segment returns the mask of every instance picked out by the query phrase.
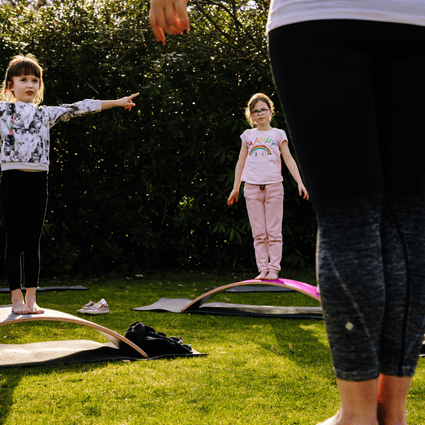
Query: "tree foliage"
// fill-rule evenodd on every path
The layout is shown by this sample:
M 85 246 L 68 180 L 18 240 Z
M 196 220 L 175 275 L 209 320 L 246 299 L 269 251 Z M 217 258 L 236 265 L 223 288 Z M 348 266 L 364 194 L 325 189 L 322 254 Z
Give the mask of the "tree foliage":
M 285 130 L 285 120 L 279 109 L 268 61 L 265 32 L 268 4 L 265 0 L 247 1 L 233 0 L 193 2 L 190 7 L 191 30 L 188 35 L 168 38 L 164 48 L 155 41 L 149 29 L 147 2 L 140 0 L 114 1 L 54 0 L 50 6 L 28 8 L 25 2 L 16 2 L 0 8 L 1 62 L 5 70 L 11 56 L 20 53 L 34 53 L 45 68 L 44 82 L 46 87 L 44 104 L 53 105 L 73 102 L 86 98 L 112 99 L 135 92 L 140 92 L 136 108 L 129 112 L 115 109 L 59 124 L 52 129 L 48 210 L 42 243 L 42 265 L 44 273 L 95 272 L 112 270 L 137 271 L 152 267 L 179 266 L 225 267 L 230 266 L 252 267 L 254 256 L 248 218 L 243 198 L 234 207 L 227 207 L 226 201 L 233 184 L 234 169 L 240 148 L 240 135 L 248 126 L 243 117 L 243 109 L 252 94 L 263 91 L 271 96 L 277 108 L 274 125 Z M 316 223 L 311 205 L 299 199 L 294 182 L 284 167 L 285 188 L 284 263 L 301 266 L 313 261 Z

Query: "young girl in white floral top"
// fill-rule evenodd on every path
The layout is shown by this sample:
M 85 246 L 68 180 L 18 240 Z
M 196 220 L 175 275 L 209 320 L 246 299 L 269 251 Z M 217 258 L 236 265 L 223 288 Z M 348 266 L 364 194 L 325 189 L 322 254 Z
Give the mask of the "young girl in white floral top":
M 41 314 L 45 311 L 36 304 L 36 289 L 38 284 L 40 263 L 39 256 L 40 238 L 46 212 L 50 141 L 49 129 L 60 121 L 66 121 L 71 118 L 115 107 L 123 107 L 128 110 L 135 105 L 132 100 L 139 93 L 116 100 L 107 101 L 93 100 L 85 100 L 73 104 L 54 107 L 38 106 L 43 98 L 43 70 L 33 55 L 16 56 L 10 61 L 0 93 L 0 124 L 1 146 L 0 160 L 1 168 L 1 205 L 6 231 L 6 241 L 5 266 L 12 299 L 12 311 L 17 314 Z M 21 289 L 21 276 L 25 277 L 26 295 L 24 299 Z

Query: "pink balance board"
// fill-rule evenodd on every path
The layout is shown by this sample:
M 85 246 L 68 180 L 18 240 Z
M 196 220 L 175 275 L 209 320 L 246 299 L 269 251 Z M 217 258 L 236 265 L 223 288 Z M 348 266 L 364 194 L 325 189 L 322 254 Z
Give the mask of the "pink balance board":
M 284 287 L 291 289 L 304 294 L 320 302 L 320 296 L 316 287 L 305 283 L 287 279 L 267 280 L 261 280 L 253 279 L 251 280 L 247 280 L 221 286 L 205 293 L 192 301 L 181 310 L 182 313 L 188 310 L 195 310 L 200 308 L 205 303 L 217 294 L 237 286 L 252 285 L 260 285 Z

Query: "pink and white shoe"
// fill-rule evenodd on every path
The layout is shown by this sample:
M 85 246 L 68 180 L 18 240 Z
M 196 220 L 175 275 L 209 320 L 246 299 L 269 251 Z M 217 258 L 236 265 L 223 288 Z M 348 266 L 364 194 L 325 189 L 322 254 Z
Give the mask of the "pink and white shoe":
M 87 313 L 85 312 L 96 304 L 90 300 L 89 302 L 84 305 L 82 309 L 77 310 L 78 313 L 83 313 L 81 314 Z
M 85 314 L 94 315 L 98 315 L 110 313 L 109 307 L 107 303 L 103 297 L 99 302 L 88 308 L 85 312 Z

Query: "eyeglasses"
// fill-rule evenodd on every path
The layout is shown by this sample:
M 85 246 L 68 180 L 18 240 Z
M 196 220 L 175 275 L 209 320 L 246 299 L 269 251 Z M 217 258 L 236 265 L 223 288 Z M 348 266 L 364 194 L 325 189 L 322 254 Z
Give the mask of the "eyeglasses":
M 255 109 L 250 112 L 254 115 L 257 115 L 261 113 L 263 113 L 269 110 L 268 108 L 263 108 L 259 109 Z

